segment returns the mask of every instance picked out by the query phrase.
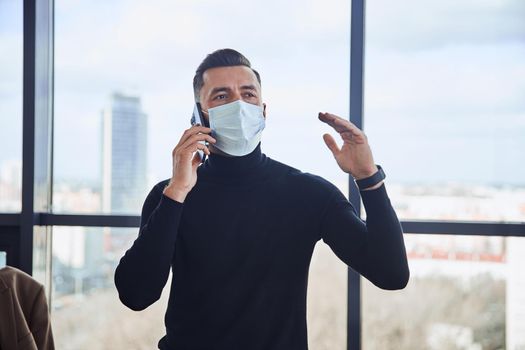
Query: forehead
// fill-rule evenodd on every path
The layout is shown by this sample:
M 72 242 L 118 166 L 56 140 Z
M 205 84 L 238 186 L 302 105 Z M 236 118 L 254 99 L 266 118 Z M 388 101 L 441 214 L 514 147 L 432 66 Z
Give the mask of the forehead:
M 231 66 L 229 67 L 217 67 L 206 70 L 203 75 L 203 90 L 205 90 L 220 86 L 225 87 L 247 85 L 254 85 L 260 88 L 259 84 L 255 75 L 251 68 L 244 66 Z

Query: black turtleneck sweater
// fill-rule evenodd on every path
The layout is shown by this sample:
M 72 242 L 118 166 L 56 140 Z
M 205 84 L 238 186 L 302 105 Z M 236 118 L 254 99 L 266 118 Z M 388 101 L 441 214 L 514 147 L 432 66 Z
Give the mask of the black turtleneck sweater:
M 212 154 L 198 169 L 197 182 L 182 204 L 162 194 L 168 180 L 158 183 L 147 196 L 143 207 L 139 235 L 120 261 L 115 274 L 115 281 L 121 301 L 132 310 L 142 310 L 158 300 L 172 270 L 171 292 L 165 317 L 166 335 L 159 342 L 159 349 L 188 350 L 232 350 L 241 349 L 307 350 L 306 300 L 309 263 L 316 242 L 322 238 L 340 259 L 380 288 L 389 289 L 403 288 L 408 283 L 409 273 L 401 227 L 387 195 L 384 184 L 378 189 L 360 192 L 367 214 L 366 224 L 357 216 L 353 207 L 336 187 L 321 177 L 302 172 L 272 159 L 261 153 L 260 143 L 252 153 L 241 157 L 228 157 Z

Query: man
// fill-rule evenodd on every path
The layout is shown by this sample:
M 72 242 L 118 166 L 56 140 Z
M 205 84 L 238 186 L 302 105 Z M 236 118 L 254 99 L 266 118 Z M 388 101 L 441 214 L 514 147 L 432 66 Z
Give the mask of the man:
M 305 173 L 269 158 L 261 152 L 260 137 L 266 121 L 266 105 L 262 102 L 260 77 L 243 55 L 231 49 L 223 49 L 208 55 L 198 68 L 194 80 L 195 100 L 200 103 L 204 120 L 211 128 L 196 124 L 185 131 L 173 151 L 173 171 L 171 179 L 160 182 L 151 190 L 143 206 L 139 236 L 121 260 L 115 274 L 115 281 L 121 301 L 132 310 L 143 310 L 160 298 L 171 268 L 173 273 L 169 301 L 165 317 L 166 335 L 158 342 L 159 349 L 263 349 L 282 350 L 307 349 L 306 298 L 309 262 L 316 242 L 322 238 L 340 259 L 379 287 L 386 289 L 400 289 L 407 285 L 409 274 L 401 227 L 387 195 L 382 174 L 375 165 L 365 134 L 350 122 L 329 113 L 319 113 L 319 119 L 333 127 L 344 140 L 341 149 L 329 134 L 323 137 L 341 169 L 355 178 L 359 185 L 367 215 L 366 223 L 357 217 L 353 207 L 336 187 L 321 177 Z M 209 158 L 202 164 L 198 150 L 204 152 Z

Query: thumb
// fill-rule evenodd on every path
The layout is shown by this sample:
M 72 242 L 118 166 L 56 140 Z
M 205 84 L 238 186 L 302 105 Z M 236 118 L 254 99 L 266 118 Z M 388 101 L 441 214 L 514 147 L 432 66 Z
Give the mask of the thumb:
M 340 150 L 336 142 L 333 137 L 329 134 L 325 134 L 324 133 L 323 138 L 328 148 L 330 149 L 334 156 L 338 153 L 340 152 Z

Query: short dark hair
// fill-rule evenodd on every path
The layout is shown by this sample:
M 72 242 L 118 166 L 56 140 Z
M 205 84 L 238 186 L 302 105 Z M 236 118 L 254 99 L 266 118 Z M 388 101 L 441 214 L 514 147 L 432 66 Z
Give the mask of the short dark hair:
M 241 66 L 245 66 L 251 69 L 254 73 L 260 85 L 261 83 L 261 79 L 259 73 L 251 67 L 250 61 L 243 55 L 237 51 L 232 49 L 227 48 L 217 50 L 206 56 L 206 57 L 197 68 L 193 81 L 193 85 L 195 100 L 199 102 L 200 91 L 204 84 L 203 77 L 204 72 L 209 69 L 218 67 Z

